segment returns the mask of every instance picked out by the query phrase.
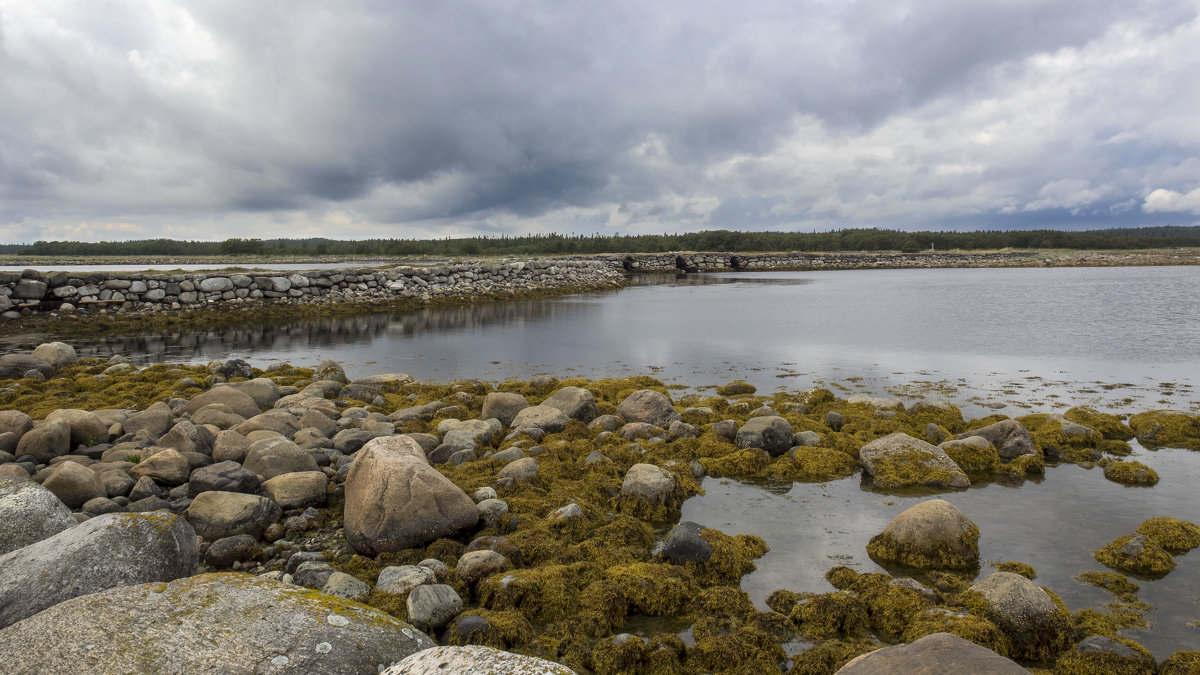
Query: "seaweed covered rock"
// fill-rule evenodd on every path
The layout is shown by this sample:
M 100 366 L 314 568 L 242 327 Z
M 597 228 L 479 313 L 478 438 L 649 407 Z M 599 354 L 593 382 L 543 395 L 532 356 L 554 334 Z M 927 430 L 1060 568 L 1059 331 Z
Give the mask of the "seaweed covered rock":
M 1177 651 L 1169 658 L 1162 662 L 1159 666 L 1158 675 L 1195 675 L 1195 673 L 1200 673 L 1200 651 L 1182 651 Z
M 1037 449 L 1034 444 L 1033 439 L 1026 427 L 1016 420 L 1003 420 L 992 424 L 960 434 L 956 438 L 961 439 L 973 436 L 978 436 L 984 438 L 994 446 L 1002 459 L 1011 460 L 1023 455 L 1037 454 Z
M 199 557 L 195 532 L 184 518 L 168 513 L 130 514 L 113 513 L 96 517 L 53 536 L 0 556 L 0 626 L 7 626 L 71 598 L 114 587 L 157 581 L 168 581 L 192 574 Z
M 947 633 L 933 633 L 908 644 L 890 646 L 858 656 L 837 671 L 837 675 L 899 675 L 903 674 L 952 672 L 986 675 L 1027 675 L 1027 670 L 1011 660 L 955 635 Z
M 691 562 L 706 562 L 712 557 L 713 548 L 701 535 L 703 527 L 695 522 L 687 521 L 681 521 L 671 529 L 664 541 L 661 553 L 663 559 L 673 563 L 680 564 Z
M 535 657 L 520 655 L 485 646 L 471 645 L 467 646 L 438 646 L 418 652 L 382 671 L 380 675 L 440 675 L 444 673 L 486 673 L 492 675 L 574 675 L 574 671 L 560 664 Z
M 922 569 L 969 568 L 977 565 L 979 556 L 978 544 L 979 528 L 961 511 L 945 500 L 933 499 L 914 505 L 894 518 L 881 533 L 872 538 L 867 546 L 868 553 L 874 559 Z
M 923 440 L 912 437 L 902 432 L 896 432 L 865 444 L 858 453 L 865 473 L 873 477 L 876 486 L 887 489 L 918 485 L 942 488 L 967 488 L 971 483 L 963 471 L 945 451 Z
M 76 521 L 67 506 L 49 490 L 29 479 L 0 476 L 0 556 L 53 536 L 75 525 Z
M 859 462 L 849 453 L 829 448 L 804 446 L 792 447 L 784 456 L 770 463 L 766 470 L 767 475 L 780 480 L 806 482 L 821 482 L 839 479 L 858 473 L 861 469 Z
M 773 457 L 777 457 L 783 454 L 792 446 L 794 438 L 794 432 L 789 422 L 782 417 L 772 415 L 766 416 L 752 417 L 738 429 L 735 439 L 735 444 L 740 448 L 761 448 Z
M 937 633 L 949 633 L 986 648 L 1002 656 L 1009 657 L 1012 649 L 1011 639 L 993 623 L 987 619 L 964 611 L 957 611 L 941 607 L 933 607 L 913 616 L 903 633 L 903 641 L 913 642 L 922 637 Z
M 963 600 L 972 613 L 988 619 L 1007 635 L 1012 643 L 1013 658 L 1035 661 L 1049 661 L 1069 647 L 1074 638 L 1075 627 L 1070 613 L 1044 589 L 1023 576 L 1007 572 L 994 572 L 971 586 L 963 595 Z
M 862 637 L 869 633 L 870 623 L 866 606 L 857 594 L 846 591 L 836 591 L 810 597 L 800 597 L 788 615 L 807 639 L 827 639 L 839 636 Z
M 246 575 L 225 573 L 201 575 L 175 581 L 117 588 L 70 600 L 0 631 L 0 658 L 13 672 L 274 672 L 292 668 L 297 672 L 348 673 L 377 672 L 379 664 L 391 664 L 421 650 L 435 646 L 433 640 L 410 625 L 377 610 L 289 584 Z
M 1114 461 L 1104 463 L 1103 473 L 1106 479 L 1128 486 L 1153 486 L 1160 480 L 1156 471 L 1142 463 L 1134 461 Z
M 1130 417 L 1128 423 L 1139 443 L 1148 448 L 1175 447 L 1200 450 L 1200 416 L 1188 412 L 1169 410 L 1157 410 L 1136 414 Z
M 1134 432 L 1118 415 L 1103 413 L 1089 407 L 1072 407 L 1063 414 L 1063 418 L 1094 430 L 1102 435 L 1104 439 L 1115 440 L 1128 440 L 1134 437 Z
M 1090 675 L 1094 673 L 1106 673 L 1110 675 L 1153 675 L 1157 670 L 1157 665 L 1152 655 L 1141 645 L 1131 640 L 1105 636 L 1091 636 L 1078 643 L 1074 648 L 1061 656 L 1055 664 L 1055 674 L 1060 675 Z
M 1174 558 L 1152 538 L 1140 533 L 1136 533 L 1118 538 L 1097 551 L 1094 556 L 1097 561 L 1113 569 L 1153 578 L 1164 576 L 1176 567 Z
M 420 446 L 406 435 L 371 440 L 359 450 L 345 482 L 344 526 L 347 540 L 360 554 L 371 555 L 418 546 L 476 524 L 479 516 L 474 502 L 466 493 L 429 465 Z
M 942 442 L 938 445 L 966 474 L 986 474 L 995 471 L 1001 464 L 999 453 L 987 439 L 981 436 L 970 436 L 966 438 L 947 440 Z
M 1171 553 L 1183 553 L 1200 546 L 1200 527 L 1193 523 L 1169 517 L 1161 517 L 1146 520 L 1136 528 L 1136 533 L 1143 534 L 1157 542 L 1162 548 Z

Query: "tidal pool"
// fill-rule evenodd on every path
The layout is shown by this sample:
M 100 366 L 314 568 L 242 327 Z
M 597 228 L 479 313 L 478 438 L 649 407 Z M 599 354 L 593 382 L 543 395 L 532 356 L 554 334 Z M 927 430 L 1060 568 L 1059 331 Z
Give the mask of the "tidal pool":
M 1146 450 L 1134 442 L 1133 458 L 1156 469 L 1162 480 L 1152 488 L 1125 487 L 1104 478 L 1101 468 L 1085 469 L 1071 463 L 1048 467 L 1043 480 L 975 485 L 963 491 L 900 495 L 870 491 L 857 476 L 833 482 L 755 485 L 728 479 L 704 479 L 704 494 L 684 502 L 681 518 L 732 534 L 749 533 L 762 537 L 771 550 L 756 562 L 758 570 L 742 578 L 742 587 L 763 611 L 766 597 L 776 589 L 825 593 L 834 589 L 822 576 L 831 567 L 844 564 L 860 572 L 887 571 L 868 558 L 865 547 L 870 538 L 883 530 L 891 519 L 910 506 L 935 496 L 953 503 L 980 527 L 981 578 L 992 571 L 988 563 L 1014 560 L 1030 564 L 1039 572 L 1035 581 L 1057 593 L 1072 611 L 1090 607 L 1101 608 L 1115 597 L 1103 590 L 1074 579 L 1085 571 L 1111 571 L 1094 560 L 1093 553 L 1117 537 L 1132 533 L 1142 521 L 1167 515 L 1192 522 L 1200 521 L 1196 487 L 1200 482 L 1200 452 L 1181 449 Z M 1151 624 L 1146 630 L 1127 630 L 1120 634 L 1141 643 L 1161 660 L 1177 650 L 1200 650 L 1200 549 L 1174 557 L 1178 566 L 1159 581 L 1129 576 L 1142 587 L 1136 596 L 1156 608 L 1146 614 Z

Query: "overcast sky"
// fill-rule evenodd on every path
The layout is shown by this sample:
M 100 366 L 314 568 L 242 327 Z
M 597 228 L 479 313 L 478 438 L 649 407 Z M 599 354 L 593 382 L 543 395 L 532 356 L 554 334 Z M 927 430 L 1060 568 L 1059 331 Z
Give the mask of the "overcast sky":
M 721 228 L 804 230 L 873 226 L 908 229 L 1069 228 L 1200 223 L 1200 2 L 1176 0 L 871 0 L 628 1 L 146 0 L 0 0 L 0 241 L 261 237 L 422 237 L 512 233 L 659 233 Z

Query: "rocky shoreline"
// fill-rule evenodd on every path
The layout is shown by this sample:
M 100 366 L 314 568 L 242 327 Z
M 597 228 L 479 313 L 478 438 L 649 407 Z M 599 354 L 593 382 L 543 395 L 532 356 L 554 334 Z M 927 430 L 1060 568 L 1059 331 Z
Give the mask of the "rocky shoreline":
M 1070 612 L 1029 566 L 1012 560 L 982 573 L 977 541 L 989 535 L 940 495 L 994 479 L 1020 481 L 1065 461 L 1103 467 L 1106 478 L 1128 484 L 1154 484 L 1153 470 L 1125 458 L 1131 446 L 1200 448 L 1200 416 L 1152 410 L 1124 418 L 1079 407 L 1062 414 L 966 420 L 952 403 L 857 396 L 841 399 L 824 388 L 762 396 L 744 382 L 729 382 L 714 394 L 680 397 L 650 377 L 601 380 L 538 378 L 528 382 L 424 384 L 402 374 L 379 374 L 351 382 L 334 361 L 309 369 L 280 364 L 262 372 L 242 361 L 136 367 L 123 357 L 81 360 L 66 343 L 46 343 L 29 354 L 0 355 L 0 652 L 9 672 L 201 671 L 396 673 L 484 670 L 506 673 L 878 672 L 954 661 L 975 672 L 1196 672 L 1200 652 L 1180 651 L 1161 663 L 1119 631 L 1138 624 L 1144 609 L 1127 574 L 1151 578 L 1170 574 L 1177 556 L 1200 544 L 1200 527 L 1174 518 L 1153 518 L 1095 553 L 1102 570 L 1087 579 L 1115 594 L 1113 604 Z M 789 482 L 827 481 L 854 475 L 881 491 L 919 491 L 930 497 L 898 515 L 863 547 L 889 574 L 835 567 L 826 574 L 830 589 L 777 589 L 760 612 L 738 584 L 768 548 L 760 538 L 680 520 L 680 507 L 706 477 Z M 633 617 L 659 617 L 662 629 L 638 636 L 625 630 Z

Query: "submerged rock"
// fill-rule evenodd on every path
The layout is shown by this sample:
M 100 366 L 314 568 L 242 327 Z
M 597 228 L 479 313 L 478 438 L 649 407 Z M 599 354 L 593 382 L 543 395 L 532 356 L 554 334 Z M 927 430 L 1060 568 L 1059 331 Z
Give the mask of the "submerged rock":
M 979 528 L 964 514 L 949 502 L 939 499 L 933 499 L 915 505 L 895 517 L 882 532 L 871 539 L 867 546 L 868 553 L 874 559 L 922 569 L 948 569 L 969 568 L 977 565 L 979 556 L 978 544 Z
M 292 585 L 243 574 L 204 574 L 170 583 L 153 583 L 114 589 L 68 601 L 0 631 L 0 659 L 11 672 L 306 672 L 358 674 L 377 670 L 436 644 L 421 631 L 378 610 Z
M 1093 673 L 1143 673 L 1151 675 L 1157 671 L 1157 665 L 1152 655 L 1141 645 L 1131 640 L 1105 636 L 1091 636 L 1081 641 L 1071 650 L 1061 656 L 1055 664 L 1055 673 L 1062 675 L 1089 675 Z
M 1140 532 L 1120 537 L 1097 551 L 1094 556 L 1097 561 L 1113 569 L 1153 577 L 1164 576 L 1175 568 L 1176 564 L 1172 555 L 1159 545 L 1156 540 Z

